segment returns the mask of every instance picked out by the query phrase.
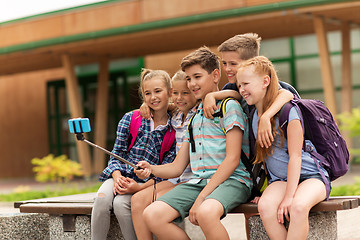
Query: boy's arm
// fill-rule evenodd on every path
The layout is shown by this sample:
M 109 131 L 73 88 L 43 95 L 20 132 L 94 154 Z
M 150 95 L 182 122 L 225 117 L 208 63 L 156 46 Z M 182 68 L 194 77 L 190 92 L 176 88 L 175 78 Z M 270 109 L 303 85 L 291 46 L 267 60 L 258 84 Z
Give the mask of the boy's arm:
M 151 110 L 145 102 L 143 102 L 139 109 L 140 111 L 140 115 L 144 118 L 148 120 L 150 120 L 150 119 L 152 116 Z
M 139 167 L 144 168 L 139 170 L 135 170 L 135 173 L 139 176 L 137 177 L 143 178 L 145 175 L 147 178 L 146 173 L 151 173 L 157 177 L 168 179 L 176 177 L 178 177 L 182 174 L 186 167 L 189 163 L 190 159 L 189 152 L 189 142 L 183 142 L 179 151 L 176 157 L 172 163 L 165 164 L 161 165 L 151 165 L 147 162 L 141 160 L 138 164 Z
M 294 96 L 290 91 L 283 89 L 279 89 L 279 93 L 274 102 L 261 116 L 259 120 L 258 133 L 258 141 L 261 147 L 266 147 L 266 148 L 270 147 L 274 139 L 272 132 L 270 120 L 285 104 L 294 98 Z
M 148 120 L 150 120 L 150 119 L 153 115 L 151 110 L 145 102 L 143 102 L 139 109 L 140 111 L 140 115 L 144 118 Z M 176 110 L 176 107 L 174 103 L 169 103 L 168 106 L 168 111 L 172 113 Z
M 204 114 L 206 118 L 211 119 L 213 119 L 213 115 L 217 109 L 216 101 L 219 100 L 226 99 L 224 98 L 232 97 L 240 101 L 241 100 L 241 96 L 239 93 L 239 92 L 232 90 L 223 90 L 221 91 L 220 91 L 208 93 L 203 101 Z

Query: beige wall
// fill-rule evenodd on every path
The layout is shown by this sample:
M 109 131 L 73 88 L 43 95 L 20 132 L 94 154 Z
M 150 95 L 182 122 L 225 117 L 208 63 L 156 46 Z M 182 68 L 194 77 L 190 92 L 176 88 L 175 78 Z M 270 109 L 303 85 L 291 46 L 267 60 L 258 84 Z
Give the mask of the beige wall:
M 32 176 L 32 170 L 31 159 L 35 157 L 42 157 L 48 154 L 48 137 L 46 87 L 46 82 L 51 79 L 61 79 L 63 75 L 63 70 L 54 70 L 0 77 L 0 178 L 23 177 Z
M 162 54 L 150 55 L 145 57 L 145 65 L 147 68 L 154 69 L 161 69 L 167 71 L 170 75 L 171 76 L 177 71 L 180 69 L 180 63 L 183 57 L 190 53 L 191 52 L 196 49 L 191 49 L 186 51 L 169 52 L 171 53 Z M 221 68 L 222 77 L 221 75 L 221 80 L 219 86 L 220 90 L 228 81 L 223 71 Z M 217 52 L 217 47 L 210 47 L 211 50 L 215 52 L 219 57 L 220 55 L 218 51 Z

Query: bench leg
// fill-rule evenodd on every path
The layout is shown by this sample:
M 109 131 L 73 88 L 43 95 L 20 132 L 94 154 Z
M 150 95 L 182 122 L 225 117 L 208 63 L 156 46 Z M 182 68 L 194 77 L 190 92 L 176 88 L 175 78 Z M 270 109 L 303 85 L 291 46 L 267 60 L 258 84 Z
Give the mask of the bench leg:
M 322 239 L 333 240 L 337 239 L 337 216 L 336 212 L 318 212 L 316 213 L 310 213 L 309 220 L 309 231 L 308 240 L 313 240 Z M 250 240 L 256 240 L 260 239 L 264 240 L 269 239 L 266 232 L 259 215 L 254 216 L 250 217 L 249 221 L 250 235 Z
M 69 240 L 76 239 L 91 239 L 91 216 L 87 215 L 78 215 L 76 216 L 72 215 L 63 217 L 65 216 L 54 215 L 50 215 L 49 220 L 49 225 L 50 239 L 65 239 Z M 124 240 L 118 223 L 115 215 L 111 215 L 110 228 L 109 233 L 107 237 L 108 240 Z

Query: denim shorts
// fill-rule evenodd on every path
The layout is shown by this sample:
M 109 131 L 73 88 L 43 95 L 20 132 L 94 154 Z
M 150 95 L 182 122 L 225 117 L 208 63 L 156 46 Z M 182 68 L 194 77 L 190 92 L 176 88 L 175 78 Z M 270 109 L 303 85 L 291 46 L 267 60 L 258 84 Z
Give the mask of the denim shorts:
M 316 173 L 318 174 L 306 175 L 300 175 L 299 183 L 297 184 L 299 184 L 308 179 L 317 179 L 321 181 L 326 185 L 326 184 L 320 173 Z M 287 179 L 287 178 L 283 179 L 277 179 L 273 181 L 270 182 L 270 183 L 278 181 L 285 181 L 286 183 Z M 331 183 L 329 177 L 325 176 L 330 186 L 330 191 L 331 189 Z

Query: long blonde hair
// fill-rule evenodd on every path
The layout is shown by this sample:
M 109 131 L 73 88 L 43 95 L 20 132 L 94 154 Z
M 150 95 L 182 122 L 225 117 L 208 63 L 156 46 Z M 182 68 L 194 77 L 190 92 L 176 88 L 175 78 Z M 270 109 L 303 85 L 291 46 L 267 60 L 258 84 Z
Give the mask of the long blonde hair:
M 256 74 L 269 76 L 270 82 L 267 87 L 265 95 L 263 101 L 263 106 L 262 104 L 263 109 L 258 109 L 263 113 L 272 105 L 275 99 L 279 93 L 279 82 L 277 74 L 275 69 L 271 61 L 267 58 L 263 56 L 258 56 L 245 61 L 240 64 L 239 68 L 244 68 L 254 66 L 254 73 Z M 256 156 L 255 163 L 259 163 L 263 162 L 265 158 L 271 155 L 273 151 L 273 145 L 269 148 L 263 148 L 259 145 L 257 140 L 255 147 Z M 276 115 L 270 119 L 272 131 L 274 138 L 275 143 L 278 136 L 279 135 L 276 128 L 275 130 L 276 124 L 276 119 L 277 115 Z M 280 135 L 281 141 L 281 145 L 283 145 L 285 139 L 282 133 L 281 128 L 280 130 L 281 134 Z

